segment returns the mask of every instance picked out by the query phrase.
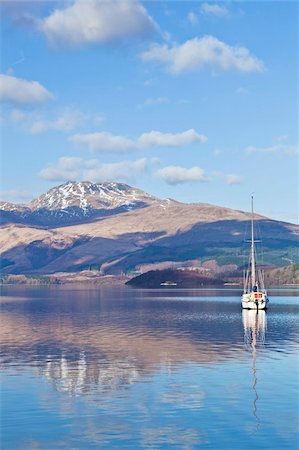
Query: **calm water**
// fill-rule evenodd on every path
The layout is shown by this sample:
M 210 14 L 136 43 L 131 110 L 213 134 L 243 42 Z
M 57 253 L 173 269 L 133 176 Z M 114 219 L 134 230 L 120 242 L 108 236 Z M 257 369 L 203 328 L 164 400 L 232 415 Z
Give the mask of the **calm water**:
M 297 449 L 299 404 L 298 330 L 299 304 L 294 291 L 270 292 L 271 305 L 268 312 L 240 311 L 240 291 L 202 290 L 173 290 L 95 289 L 51 287 L 34 288 L 22 287 L 3 287 L 1 291 L 1 356 L 2 364 L 1 399 L 1 449 L 120 449 L 124 448 L 135 449 Z

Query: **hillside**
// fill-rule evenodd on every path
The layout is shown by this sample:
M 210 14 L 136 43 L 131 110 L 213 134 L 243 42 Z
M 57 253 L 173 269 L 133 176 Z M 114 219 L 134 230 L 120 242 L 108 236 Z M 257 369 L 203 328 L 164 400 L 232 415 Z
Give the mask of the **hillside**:
M 265 284 L 268 286 L 297 285 L 299 285 L 299 264 L 295 264 L 290 266 L 272 269 L 265 272 Z
M 25 274 L 49 274 L 57 272 L 73 272 L 88 269 L 100 270 L 106 274 L 116 274 L 147 271 L 149 267 L 155 268 L 155 264 L 166 264 L 166 268 L 176 263 L 193 264 L 215 261 L 218 266 L 230 264 L 240 267 L 247 262 L 243 252 L 249 247 L 244 242 L 245 232 L 249 230 L 250 213 L 202 203 L 186 204 L 169 199 L 160 200 L 144 192 L 124 184 L 112 183 L 78 183 L 70 182 L 52 189 L 27 205 L 14 205 L 2 202 L 0 238 L 2 273 Z M 256 227 L 263 238 L 264 265 L 281 266 L 289 264 L 289 259 L 295 259 L 299 227 L 255 215 Z
M 131 279 L 126 284 L 134 287 L 147 288 L 160 288 L 163 286 L 165 289 L 175 287 L 180 288 L 197 288 L 207 286 L 223 286 L 224 282 L 223 280 L 214 276 L 209 271 L 182 269 L 152 270 Z M 174 283 L 174 286 L 170 284 L 168 283 Z

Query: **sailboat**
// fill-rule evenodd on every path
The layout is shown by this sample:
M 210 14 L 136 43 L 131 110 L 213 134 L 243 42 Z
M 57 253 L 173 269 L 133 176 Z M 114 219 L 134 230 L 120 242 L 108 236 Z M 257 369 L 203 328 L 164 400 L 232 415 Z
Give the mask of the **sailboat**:
M 264 286 L 264 282 L 263 275 L 262 271 L 256 271 L 256 252 L 255 247 L 254 224 L 253 201 L 253 194 L 251 197 L 251 249 L 248 269 L 244 274 L 244 288 L 241 301 L 242 303 L 242 308 L 245 309 L 263 310 L 267 309 L 267 305 L 269 301 L 266 290 Z

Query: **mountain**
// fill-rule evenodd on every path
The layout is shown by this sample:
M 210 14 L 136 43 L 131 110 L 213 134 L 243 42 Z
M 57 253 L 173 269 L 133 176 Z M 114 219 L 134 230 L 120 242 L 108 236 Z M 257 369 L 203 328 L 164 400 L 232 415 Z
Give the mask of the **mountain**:
M 19 205 L 4 203 L 0 204 L 1 214 L 0 239 L 2 273 L 49 274 L 59 272 L 74 272 L 89 269 L 101 270 L 104 274 L 114 274 L 140 272 L 153 269 L 162 264 L 164 269 L 183 266 L 203 266 L 216 273 L 223 271 L 223 266 L 229 265 L 230 269 L 243 266 L 248 263 L 243 251 L 248 248 L 248 244 L 244 244 L 244 237 L 250 229 L 250 213 L 202 203 L 185 204 L 171 199 L 162 200 L 125 184 L 111 183 L 68 182 L 49 191 L 26 205 Z M 256 227 L 263 238 L 264 265 L 283 266 L 295 260 L 297 253 L 299 227 L 292 224 L 272 220 L 263 216 L 255 215 Z
M 19 205 L 6 202 L 0 202 L 1 218 L 1 223 L 8 223 L 10 222 L 46 226 L 58 226 L 62 224 L 72 224 L 84 221 L 88 218 L 96 218 L 114 214 L 146 206 L 155 200 L 154 197 L 138 189 L 134 188 L 122 183 L 114 183 L 68 182 L 51 189 L 46 193 L 35 199 L 27 205 Z

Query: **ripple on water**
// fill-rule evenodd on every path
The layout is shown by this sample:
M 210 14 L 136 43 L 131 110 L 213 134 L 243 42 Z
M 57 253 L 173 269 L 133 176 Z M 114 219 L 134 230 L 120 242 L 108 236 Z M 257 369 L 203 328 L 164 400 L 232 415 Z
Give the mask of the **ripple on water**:
M 292 297 L 274 297 L 267 314 L 261 312 L 257 315 L 240 311 L 239 293 L 222 296 L 220 291 L 206 291 L 200 295 L 194 291 L 175 292 L 126 290 L 122 291 L 106 290 L 29 289 L 23 288 L 3 299 L 1 306 L 1 340 L 3 412 L 3 448 L 149 448 L 291 448 L 296 448 L 298 433 L 296 426 L 298 419 L 298 305 Z M 287 417 L 282 417 L 281 411 L 288 411 Z

